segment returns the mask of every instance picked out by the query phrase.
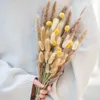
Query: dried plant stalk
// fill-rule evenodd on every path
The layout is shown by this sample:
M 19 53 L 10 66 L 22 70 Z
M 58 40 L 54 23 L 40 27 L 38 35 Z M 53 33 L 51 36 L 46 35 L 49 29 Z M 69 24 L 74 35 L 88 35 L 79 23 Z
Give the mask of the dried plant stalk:
M 40 40 L 40 34 L 41 30 L 40 23 L 39 16 L 37 16 L 37 30 L 38 36 L 38 40 Z
M 48 21 L 48 17 L 50 6 L 50 0 L 49 0 L 46 7 L 46 14 L 45 15 L 46 21 Z
M 45 28 L 44 25 L 41 29 L 41 41 L 43 42 L 45 40 L 46 36 Z
M 51 64 L 52 64 L 56 56 L 56 53 L 52 53 L 52 54 L 49 59 L 48 63 Z
M 66 13 L 67 9 L 67 6 L 65 6 L 62 10 L 61 12 Z
M 39 47 L 41 51 L 44 51 L 44 46 L 42 42 L 40 40 L 39 43 Z
M 66 25 L 69 25 L 71 21 L 72 11 L 70 8 L 70 12 L 69 10 L 68 15 L 66 21 Z
M 79 28 L 80 26 L 81 17 L 78 18 L 78 19 L 72 28 L 71 27 L 70 33 L 76 32 Z
M 46 23 L 48 19 L 48 15 L 50 7 L 50 0 L 49 0 L 46 6 L 46 7 L 43 8 L 42 17 L 42 22 L 45 27 L 45 23 Z
M 85 30 L 80 37 L 79 40 L 80 45 L 81 45 L 83 41 L 86 37 L 87 33 L 87 30 Z
M 39 55 L 39 62 L 42 63 L 44 61 L 44 57 L 43 52 L 40 52 Z
M 54 20 L 53 19 L 55 16 L 56 10 L 56 6 L 57 2 L 55 1 L 52 8 L 52 11 L 50 20 Z
M 48 60 L 50 55 L 50 52 L 46 51 L 45 52 L 45 62 L 47 63 Z
M 51 47 L 50 43 L 50 39 L 48 37 L 45 41 L 45 50 L 49 52 L 50 52 Z

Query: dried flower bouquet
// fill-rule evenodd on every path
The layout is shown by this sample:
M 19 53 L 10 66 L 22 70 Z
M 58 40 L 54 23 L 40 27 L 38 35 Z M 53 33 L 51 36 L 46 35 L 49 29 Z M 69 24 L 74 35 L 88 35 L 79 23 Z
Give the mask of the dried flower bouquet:
M 67 8 L 69 7 L 64 7 L 61 12 L 60 12 L 58 16 L 55 16 L 56 10 L 57 2 L 55 1 L 52 7 L 51 14 L 49 14 L 50 8 L 50 0 L 49 0 L 47 4 L 44 8 L 42 14 L 42 18 L 37 17 L 37 24 L 38 42 L 38 48 L 39 46 L 38 55 L 38 65 L 39 81 L 46 86 L 43 88 L 46 89 L 48 85 L 50 85 L 62 75 L 64 68 L 65 63 L 68 63 L 72 58 L 74 54 L 80 46 L 85 38 L 87 34 L 87 30 L 82 30 L 81 34 L 77 34 L 78 29 L 79 31 L 82 15 L 84 11 L 84 8 L 83 10 L 79 17 L 73 25 L 72 28 L 70 25 L 72 13 L 72 11 Z M 36 100 L 40 100 L 39 95 L 41 89 L 39 88 L 37 88 L 36 91 Z

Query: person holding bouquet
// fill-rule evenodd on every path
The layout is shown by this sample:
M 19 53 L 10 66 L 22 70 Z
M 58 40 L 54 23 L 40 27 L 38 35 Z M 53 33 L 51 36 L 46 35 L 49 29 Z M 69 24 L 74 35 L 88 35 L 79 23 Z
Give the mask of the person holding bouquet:
M 38 80 L 37 67 L 37 55 L 38 51 L 37 40 L 37 33 L 35 25 L 37 13 L 41 15 L 41 11 L 42 5 L 45 5 L 46 0 L 35 0 L 37 1 L 32 0 L 28 1 L 29 0 L 0 0 L 0 80 L 0 99 L 5 100 L 29 100 L 33 99 L 34 100 L 36 90 L 35 87 L 43 88 L 45 86 Z M 88 34 L 83 44 L 78 50 L 69 64 L 65 65 L 64 73 L 62 75 L 58 80 L 51 85 L 47 87 L 47 90 L 41 90 L 39 95 L 41 100 L 74 100 L 79 100 L 81 99 L 84 92 L 88 83 L 89 79 L 96 64 L 98 56 L 98 33 L 99 33 L 96 21 L 91 2 L 91 0 L 57 0 L 57 15 L 65 5 L 70 6 L 72 9 L 73 15 L 71 21 L 73 24 L 75 21 L 79 16 L 82 10 L 86 7 L 86 9 L 83 15 L 82 16 L 82 26 L 88 29 Z M 55 1 L 51 0 L 51 3 Z

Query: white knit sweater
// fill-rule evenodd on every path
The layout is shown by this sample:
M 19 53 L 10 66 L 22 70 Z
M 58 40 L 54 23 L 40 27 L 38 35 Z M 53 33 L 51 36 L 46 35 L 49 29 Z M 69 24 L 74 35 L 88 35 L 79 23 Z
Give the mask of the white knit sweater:
M 37 75 L 36 67 L 37 67 L 36 63 L 37 47 L 37 43 L 35 27 L 35 20 L 37 12 L 39 11 L 46 0 L 0 0 L 0 100 L 30 100 L 31 91 L 34 77 Z M 73 13 L 72 22 L 72 24 L 79 15 L 84 6 L 87 5 L 87 9 L 83 16 L 82 23 L 83 21 L 83 27 L 88 28 L 88 34 L 87 38 L 84 43 L 78 51 L 74 57 L 71 64 L 67 65 L 65 69 L 64 74 L 57 80 L 53 86 L 52 90 L 46 98 L 46 100 L 79 100 L 85 89 L 93 69 L 96 63 L 98 51 L 98 43 L 97 38 L 98 30 L 94 14 L 92 9 L 91 2 L 88 2 L 88 0 L 69 0 L 70 2 L 69 3 L 72 8 Z M 61 8 L 62 8 L 63 4 L 68 4 L 67 0 L 58 0 L 58 13 Z

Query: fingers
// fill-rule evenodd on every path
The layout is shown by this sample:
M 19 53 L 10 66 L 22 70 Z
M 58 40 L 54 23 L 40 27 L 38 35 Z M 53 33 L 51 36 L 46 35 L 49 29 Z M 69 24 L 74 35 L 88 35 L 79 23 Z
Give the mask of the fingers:
M 45 87 L 44 86 L 44 85 L 40 83 L 37 79 L 34 79 L 33 84 L 38 87 L 41 88 Z
M 44 99 L 46 95 L 40 94 L 39 98 L 40 97 L 42 99 Z
M 49 93 L 52 89 L 51 85 L 50 87 L 49 85 L 47 89 L 48 91 Z
M 49 94 L 47 93 L 51 91 L 51 86 L 48 86 L 47 90 L 41 90 L 40 92 L 40 96 L 41 100 L 45 100 L 46 93 L 47 94 Z
M 42 90 L 41 89 L 40 94 L 46 95 L 48 92 L 47 90 Z

